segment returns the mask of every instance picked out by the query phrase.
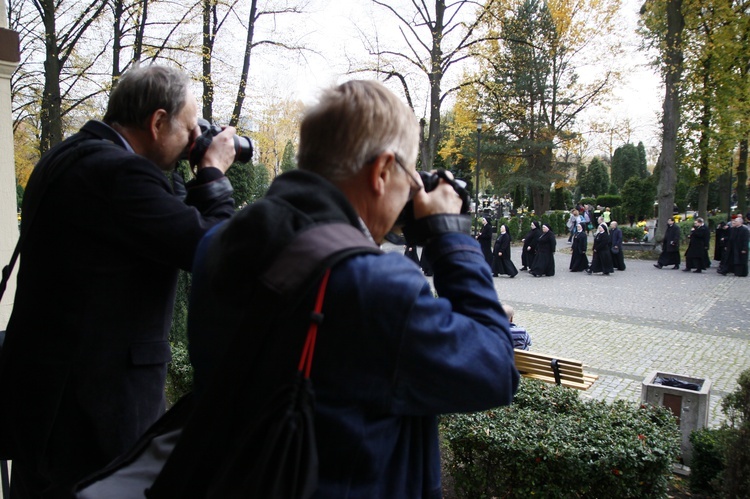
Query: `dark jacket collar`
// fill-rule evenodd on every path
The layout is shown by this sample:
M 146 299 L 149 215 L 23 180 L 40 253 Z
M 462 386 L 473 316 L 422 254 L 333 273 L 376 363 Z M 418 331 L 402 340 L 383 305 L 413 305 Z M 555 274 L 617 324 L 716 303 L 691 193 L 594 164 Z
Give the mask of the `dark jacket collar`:
M 226 283 L 225 288 L 229 293 L 246 292 L 259 275 L 292 240 L 299 232 L 314 225 L 330 223 L 345 223 L 360 229 L 358 214 L 339 188 L 318 174 L 301 170 L 293 170 L 278 177 L 271 185 L 265 197 L 247 207 L 233 217 L 221 232 L 212 246 L 212 273 L 217 277 L 216 282 Z
M 96 120 L 90 120 L 81 128 L 81 132 L 88 134 L 100 139 L 109 141 L 124 148 L 132 151 L 132 149 L 125 139 L 112 128 L 104 122 Z

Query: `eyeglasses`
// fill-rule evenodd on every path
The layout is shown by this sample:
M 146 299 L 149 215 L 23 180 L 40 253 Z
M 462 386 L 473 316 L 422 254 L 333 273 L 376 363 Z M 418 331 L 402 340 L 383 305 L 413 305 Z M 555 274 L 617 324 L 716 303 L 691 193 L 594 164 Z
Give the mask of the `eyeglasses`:
M 411 201 L 418 192 L 422 189 L 422 185 L 418 182 L 405 166 L 399 157 L 398 154 L 394 153 L 394 160 L 397 165 L 401 167 L 409 179 L 410 186 L 410 190 L 408 200 Z

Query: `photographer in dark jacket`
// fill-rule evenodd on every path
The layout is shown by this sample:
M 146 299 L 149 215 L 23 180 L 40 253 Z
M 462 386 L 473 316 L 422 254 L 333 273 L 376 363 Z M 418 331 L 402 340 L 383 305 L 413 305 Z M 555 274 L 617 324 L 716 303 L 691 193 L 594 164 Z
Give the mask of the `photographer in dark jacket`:
M 5 420 L 0 422 L 0 453 L 13 457 L 11 498 L 69 497 L 72 484 L 124 452 L 163 413 L 166 367 L 171 358 L 167 336 L 170 329 L 178 269 L 190 270 L 197 243 L 209 228 L 233 215 L 232 187 L 224 174 L 234 160 L 233 128 L 217 134 L 197 165 L 197 177 L 187 184 L 185 198 L 176 195 L 167 175 L 197 135 L 197 103 L 189 88 L 189 79 L 180 70 L 150 65 L 129 70 L 113 90 L 103 122 L 89 120 L 78 133 L 51 149 L 34 168 L 24 197 L 21 258 L 15 302 L 0 363 L 0 392 Z
M 184 488 L 199 497 L 220 469 L 214 456 L 229 456 L 240 427 L 272 403 L 273 396 L 296 369 L 317 286 L 312 286 L 263 328 L 273 291 L 261 283 L 264 271 L 309 228 L 341 223 L 356 230 L 369 247 L 381 244 L 407 202 L 412 199 L 415 224 L 427 227 L 422 254 L 434 272 L 436 296 L 420 270 L 399 252 L 357 254 L 344 258 L 331 269 L 315 349 L 311 377 L 315 390 L 315 431 L 318 443 L 319 475 L 316 497 L 441 498 L 441 474 L 437 414 L 480 410 L 510 403 L 518 382 L 509 325 L 495 291 L 489 268 L 477 242 L 468 233 L 470 221 L 459 213 L 463 202 L 452 185 L 443 179 L 428 193 L 416 169 L 419 127 L 412 111 L 385 87 L 374 81 L 350 81 L 325 92 L 318 104 L 308 110 L 301 124 L 298 169 L 278 176 L 263 199 L 248 207 L 202 242 L 196 261 L 188 330 L 197 390 L 203 399 L 231 387 L 210 381 L 233 367 L 222 360 L 235 335 L 251 335 L 247 358 L 258 359 L 237 382 L 232 396 L 216 397 L 220 406 L 211 406 L 211 420 L 194 435 L 203 440 L 190 442 L 198 452 L 184 452 L 195 472 L 184 469 Z

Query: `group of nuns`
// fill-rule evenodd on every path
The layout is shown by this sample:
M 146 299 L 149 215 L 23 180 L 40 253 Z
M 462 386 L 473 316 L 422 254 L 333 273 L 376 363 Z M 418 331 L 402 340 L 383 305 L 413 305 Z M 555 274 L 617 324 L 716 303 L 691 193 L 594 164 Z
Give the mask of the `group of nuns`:
M 615 266 L 624 271 L 624 266 L 613 261 L 613 257 L 622 259 L 622 253 L 613 256 L 609 231 L 605 223 L 599 223 L 593 242 L 593 256 L 590 264 L 586 253 L 588 245 L 588 237 L 580 222 L 576 225 L 572 243 L 572 254 L 569 268 L 571 272 L 601 273 L 606 276 L 614 272 Z M 528 232 L 521 241 L 522 247 L 522 271 L 528 271 L 533 277 L 554 276 L 555 272 L 554 253 L 556 249 L 556 236 L 547 223 L 532 221 Z M 490 255 L 485 250 L 485 256 L 492 269 L 493 277 L 508 275 L 511 279 L 519 273 L 511 259 L 511 237 L 506 225 L 500 225 L 500 231 Z

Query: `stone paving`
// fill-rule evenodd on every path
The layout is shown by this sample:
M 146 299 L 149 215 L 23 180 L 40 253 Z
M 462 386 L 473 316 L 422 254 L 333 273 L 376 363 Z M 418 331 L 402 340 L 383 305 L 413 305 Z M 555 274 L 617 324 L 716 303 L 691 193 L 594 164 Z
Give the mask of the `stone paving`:
M 652 370 L 711 380 L 709 426 L 718 426 L 723 419 L 720 404 L 722 398 L 735 389 L 739 374 L 750 367 L 750 279 L 716 274 L 716 265 L 701 274 L 654 268 L 651 260 L 626 259 L 626 271 L 607 276 L 568 272 L 570 255 L 559 251 L 570 246 L 565 239 L 558 239 L 555 276 L 535 278 L 523 271 L 513 280 L 504 275 L 494 279 L 500 300 L 513 306 L 516 311 L 515 322 L 529 330 L 533 342 L 531 350 L 583 361 L 590 372 L 600 377 L 584 395 L 603 400 L 627 399 L 640 402 L 641 384 Z M 520 269 L 520 247 L 514 246 L 512 259 Z M 394 251 L 401 249 L 392 245 L 383 249 Z

